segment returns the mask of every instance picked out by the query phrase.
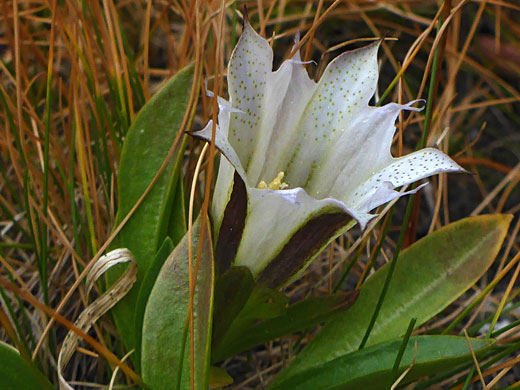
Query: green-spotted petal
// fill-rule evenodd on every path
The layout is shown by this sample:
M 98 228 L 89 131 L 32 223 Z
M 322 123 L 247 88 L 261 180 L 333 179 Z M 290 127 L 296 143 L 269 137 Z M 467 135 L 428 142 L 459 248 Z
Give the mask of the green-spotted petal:
M 369 211 L 401 196 L 416 192 L 421 186 L 412 191 L 400 193 L 394 189 L 441 172 L 460 172 L 465 171 L 446 155 L 435 149 L 425 149 L 400 158 L 393 158 L 390 150 L 395 131 L 395 121 L 402 110 L 422 110 L 415 106 L 417 101 L 402 105 L 391 103 L 381 107 L 370 107 L 369 102 L 376 89 L 378 76 L 377 53 L 380 42 L 342 54 L 330 63 L 318 83 L 309 78 L 298 53 L 291 59 L 285 61 L 277 71 L 272 71 L 273 53 L 266 40 L 259 36 L 246 21 L 240 41 L 234 50 L 228 66 L 228 80 L 229 102 L 219 97 L 219 124 L 216 128 L 215 143 L 226 158 L 221 159 L 211 213 L 216 242 L 215 259 L 218 272 L 223 272 L 232 265 L 247 266 L 259 282 L 276 287 L 295 277 L 329 242 L 357 221 L 363 229 L 373 216 Z M 212 122 L 206 128 L 192 134 L 211 141 Z

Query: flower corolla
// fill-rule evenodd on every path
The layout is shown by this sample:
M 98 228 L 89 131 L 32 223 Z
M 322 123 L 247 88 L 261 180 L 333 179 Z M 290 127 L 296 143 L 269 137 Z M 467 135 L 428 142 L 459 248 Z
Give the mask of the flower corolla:
M 277 71 L 272 71 L 273 53 L 268 43 L 246 21 L 242 34 L 229 62 L 227 75 L 229 102 L 219 97 L 219 112 L 214 143 L 225 157 L 220 162 L 211 211 L 216 242 L 215 255 L 217 270 L 223 272 L 232 266 L 247 266 L 258 281 L 271 287 L 279 287 L 296 276 L 329 243 L 357 221 L 362 229 L 374 216 L 370 211 L 385 203 L 411 192 L 398 193 L 395 189 L 441 172 L 462 172 L 462 168 L 438 149 L 428 148 L 394 159 L 390 150 L 395 131 L 395 122 L 401 110 L 420 110 L 413 106 L 414 102 L 403 105 L 391 103 L 381 107 L 369 106 L 369 101 L 375 92 L 378 76 L 377 54 L 379 42 L 342 54 L 329 63 L 318 83 L 309 78 L 298 53 L 283 63 Z M 211 141 L 213 125 L 211 120 L 204 129 L 192 134 L 207 141 Z

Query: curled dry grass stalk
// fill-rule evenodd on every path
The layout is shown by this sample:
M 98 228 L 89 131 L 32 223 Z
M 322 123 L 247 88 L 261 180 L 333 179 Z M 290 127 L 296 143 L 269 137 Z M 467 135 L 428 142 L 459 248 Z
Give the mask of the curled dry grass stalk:
M 270 40 L 277 56 L 276 65 L 289 54 L 293 34 L 302 31 L 300 47 L 306 59 L 314 59 L 318 65 L 306 65 L 312 77 L 318 78 L 326 63 L 341 50 L 358 46 L 362 40 L 386 37 L 380 55 L 381 78 L 379 98 L 401 102 L 428 97 L 431 110 L 400 118 L 393 155 L 403 155 L 413 149 L 424 129 L 427 143 L 442 148 L 474 174 L 450 179 L 442 174 L 415 200 L 404 244 L 409 245 L 419 237 L 463 216 L 485 213 L 513 213 L 518 217 L 495 268 L 445 314 L 426 325 L 424 331 L 440 330 L 457 320 L 456 332 L 464 328 L 476 335 L 486 324 L 507 320 L 509 328 L 498 335 L 501 347 L 477 372 L 457 372 L 430 387 L 465 386 L 472 381 L 486 380 L 488 388 L 519 385 L 518 365 L 518 271 L 502 272 L 519 250 L 520 113 L 520 7 L 516 1 L 409 1 L 287 1 L 283 0 L 233 1 L 149 1 L 1 0 L 0 33 L 0 217 L 1 339 L 17 345 L 20 351 L 30 354 L 44 372 L 55 381 L 55 359 L 69 324 L 56 314 L 74 320 L 87 303 L 81 275 L 108 245 L 114 220 L 117 195 L 115 184 L 122 141 L 137 111 L 167 78 L 188 63 L 196 63 L 196 75 L 182 132 L 192 120 L 195 129 L 217 114 L 216 100 L 205 95 L 204 82 L 219 95 L 225 94 L 225 64 L 238 38 L 245 5 L 253 25 Z M 351 288 L 382 263 L 391 259 L 402 211 L 400 202 L 392 219 L 389 215 L 367 235 L 355 230 L 336 241 L 306 273 L 286 290 L 291 299 L 332 291 L 341 286 Z M 222 364 L 235 378 L 234 389 L 260 389 L 299 349 L 309 335 L 284 339 Z M 95 354 L 90 344 L 79 350 L 68 371 L 85 386 L 108 382 L 116 361 L 102 352 L 110 350 L 120 357 L 125 355 L 111 319 L 107 316 L 93 328 L 100 347 Z M 214 169 L 215 148 L 210 147 L 199 185 L 193 195 L 195 208 L 207 210 Z M 201 145 L 190 138 L 184 162 L 185 183 L 191 183 Z M 459 316 L 488 286 L 493 286 L 479 303 L 463 316 Z

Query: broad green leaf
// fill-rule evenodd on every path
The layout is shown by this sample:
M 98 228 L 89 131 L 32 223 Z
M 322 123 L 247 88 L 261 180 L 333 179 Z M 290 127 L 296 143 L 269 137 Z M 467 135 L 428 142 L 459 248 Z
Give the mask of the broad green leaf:
M 215 287 L 215 308 L 213 316 L 214 325 L 213 326 L 213 342 L 219 342 L 228 331 L 231 324 L 239 314 L 246 304 L 254 288 L 254 279 L 251 273 L 247 267 L 232 267 L 218 278 Z
M 213 361 L 219 361 L 237 354 L 258 345 L 280 337 L 311 328 L 334 317 L 338 313 L 342 312 L 352 305 L 357 297 L 358 293 L 339 293 L 339 294 L 317 297 L 312 297 L 289 306 L 282 315 L 253 324 L 242 328 L 241 332 L 230 334 L 229 332 L 224 339 L 218 344 L 219 348 L 213 351 Z
M 24 360 L 14 348 L 0 341 L 0 381 L 2 390 L 32 390 L 36 389 L 47 390 L 52 390 L 54 388 L 47 378 L 33 365 Z
M 182 175 L 178 174 L 177 184 L 175 186 L 175 191 L 173 201 L 173 205 L 169 221 L 168 230 L 167 236 L 171 238 L 175 246 L 183 237 L 187 230 L 186 214 L 185 210 L 184 187 L 184 183 Z M 181 169 L 180 165 L 177 169 Z
M 115 226 L 119 224 L 134 206 L 150 184 L 161 166 L 178 133 L 188 105 L 194 70 L 192 65 L 180 71 L 157 92 L 138 113 L 126 136 L 121 156 L 118 174 L 118 209 Z M 132 289 L 113 309 L 115 321 L 122 339 L 128 349 L 135 348 L 134 313 L 141 283 L 159 247 L 168 233 L 182 230 L 185 223 L 184 218 L 172 220 L 172 215 L 179 215 L 178 208 L 183 209 L 183 201 L 174 195 L 180 182 L 179 177 L 182 154 L 185 143 L 181 142 L 176 152 L 154 186 L 111 245 L 112 249 L 122 247 L 130 249 L 135 256 L 139 271 L 137 280 Z M 120 276 L 120 270 L 108 273 L 107 280 L 110 285 Z M 175 245 L 178 237 L 171 237 Z
M 388 389 L 393 382 L 392 371 L 395 360 L 403 340 L 398 339 L 368 347 L 362 350 L 350 353 L 283 379 L 278 379 L 270 386 L 268 390 L 286 390 L 290 389 L 307 390 L 373 390 Z M 415 362 L 411 369 L 400 383 L 405 384 L 422 377 L 438 373 L 464 363 L 472 362 L 471 350 L 468 345 L 468 341 L 465 337 L 449 336 L 418 336 L 410 338 L 399 366 L 399 375 Z M 494 340 L 484 339 L 470 339 L 470 343 L 473 350 L 478 356 L 494 343 Z M 415 349 L 417 345 L 417 353 L 415 357 Z
M 252 291 L 250 296 L 246 304 L 235 320 L 233 322 L 232 327 L 237 328 L 247 328 L 258 320 L 262 320 L 276 317 L 282 315 L 288 306 L 288 298 L 282 293 L 276 290 L 260 285 L 256 285 Z
M 152 390 L 181 390 L 190 389 L 190 343 L 188 334 L 187 313 L 189 301 L 189 268 L 188 264 L 189 248 L 188 234 L 186 234 L 163 265 L 154 285 L 145 310 L 143 329 L 141 366 L 143 379 Z M 214 276 L 211 234 L 207 223 L 204 232 L 204 240 L 200 242 L 201 227 L 200 218 L 194 225 L 192 233 L 193 261 L 194 273 L 198 246 L 202 246 L 199 266 L 197 275 L 194 305 L 194 368 L 195 390 L 207 390 L 209 383 L 209 367 Z
M 398 337 L 404 333 L 411 318 L 417 318 L 417 327 L 430 319 L 459 297 L 482 276 L 493 262 L 505 237 L 512 215 L 483 215 L 464 219 L 446 226 L 418 241 L 400 254 L 396 268 L 382 307 L 367 344 L 371 345 Z M 285 377 L 324 363 L 358 349 L 372 315 L 387 276 L 388 266 L 383 266 L 361 286 L 359 298 L 352 307 L 329 322 L 309 344 L 281 374 Z
M 144 278 L 138 295 L 135 312 L 135 331 L 136 337 L 135 350 L 134 354 L 139 358 L 141 355 L 141 351 L 142 333 L 145 309 L 150 294 L 161 269 L 166 260 L 173 250 L 174 248 L 172 241 L 169 237 L 167 237 L 157 253 Z M 140 364 L 140 361 L 136 362 Z
M 233 318 L 226 318 L 225 320 L 228 325 L 226 329 L 219 333 L 219 338 L 214 340 L 212 347 L 212 351 L 227 351 L 227 343 L 238 338 L 260 320 L 271 319 L 283 315 L 287 308 L 288 304 L 288 298 L 282 293 L 276 290 L 258 284 L 251 290 L 249 290 L 250 294 L 245 304 L 240 312 L 236 316 L 236 311 L 227 313 Z M 221 360 L 221 353 L 212 356 L 212 361 L 217 361 Z M 225 352 L 226 357 L 228 352 Z

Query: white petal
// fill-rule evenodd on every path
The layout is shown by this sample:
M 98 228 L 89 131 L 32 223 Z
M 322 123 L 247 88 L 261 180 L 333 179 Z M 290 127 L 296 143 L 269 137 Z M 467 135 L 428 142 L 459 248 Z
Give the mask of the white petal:
M 293 146 L 287 170 L 287 182 L 292 185 L 306 188 L 306 184 L 311 180 L 320 163 L 323 155 L 339 138 L 345 123 L 350 123 L 357 117 L 362 109 L 368 107 L 368 103 L 375 90 L 378 76 L 377 55 L 378 43 L 359 49 L 342 54 L 328 65 L 311 100 L 307 106 L 299 124 L 299 134 L 298 141 Z
M 232 114 L 229 129 L 229 141 L 235 148 L 244 168 L 246 169 L 255 147 L 257 135 L 261 129 L 267 86 L 267 81 L 272 71 L 273 52 L 267 42 L 256 33 L 250 25 L 246 22 L 239 41 L 232 54 L 228 67 L 228 89 L 231 104 L 234 108 L 242 110 L 245 114 Z
M 216 126 L 215 143 L 216 147 L 221 151 L 225 158 L 220 159 L 217 179 L 212 204 L 213 231 L 218 232 L 226 206 L 230 198 L 231 194 L 234 174 L 235 170 L 242 178 L 247 186 L 247 177 L 237 154 L 228 141 L 224 129 L 227 127 L 222 128 L 218 125 Z M 194 136 L 203 139 L 209 143 L 212 138 L 212 128 L 213 122 L 210 120 L 204 129 L 191 133 Z M 221 124 L 223 121 L 221 117 L 229 118 L 229 111 L 226 112 L 222 107 L 219 116 Z
M 284 62 L 280 70 L 287 69 L 291 69 L 291 80 L 287 90 L 283 101 L 280 105 L 280 114 L 275 125 L 267 148 L 263 153 L 264 161 L 259 179 L 268 181 L 275 177 L 279 171 L 286 171 L 295 147 L 298 143 L 301 137 L 300 120 L 308 106 L 310 100 L 314 94 L 317 88 L 317 84 L 311 80 L 301 62 L 299 53 L 292 59 Z M 276 94 L 276 84 L 273 84 L 274 91 Z M 295 186 L 298 184 L 290 182 L 291 186 Z
M 293 57 L 285 61 L 271 79 L 270 89 L 273 97 L 272 102 L 278 105 L 277 120 L 269 134 L 269 141 L 266 147 L 256 151 L 258 164 L 262 171 L 256 177 L 258 181 L 262 180 L 268 181 L 275 177 L 281 171 L 285 171 L 294 148 L 300 136 L 299 122 L 309 102 L 317 88 L 317 84 L 310 79 L 301 59 L 299 50 Z M 286 84 L 280 84 L 276 79 L 286 77 L 290 81 L 283 96 L 283 89 L 279 86 Z M 295 38 L 295 46 L 299 41 L 299 32 Z M 284 101 L 279 101 L 282 96 Z
M 231 164 L 235 168 L 237 172 L 243 179 L 247 186 L 247 177 L 244 170 L 240 160 L 234 148 L 230 144 L 227 138 L 225 133 L 218 124 L 216 125 L 215 138 L 215 144 L 216 146 Z M 204 129 L 191 133 L 192 136 L 203 139 L 208 142 L 212 142 L 212 130 L 213 122 L 210 120 Z
M 359 205 L 358 208 L 361 211 L 367 213 L 381 205 L 382 205 L 400 197 L 416 193 L 417 192 L 429 183 L 425 183 L 420 185 L 416 189 L 404 192 L 399 192 L 394 190 L 394 185 L 390 182 L 386 181 L 377 189 L 373 195 L 365 200 L 365 202 Z
M 218 235 L 224 214 L 225 209 L 230 199 L 233 187 L 233 181 L 235 169 L 226 158 L 220 158 L 217 178 L 211 206 L 212 223 L 213 223 L 212 229 L 215 235 Z
M 403 105 L 391 103 L 381 107 L 365 107 L 358 110 L 358 115 L 347 122 L 341 123 L 341 127 L 336 131 L 340 134 L 336 142 L 330 144 L 317 163 L 315 169 L 315 173 L 311 176 L 306 188 L 311 195 L 320 198 L 325 194 L 343 200 L 357 187 L 367 180 L 376 172 L 392 163 L 393 159 L 390 152 L 393 137 L 395 133 L 395 121 L 400 111 L 404 109 L 409 110 L 421 110 L 413 107 L 416 101 Z
M 358 208 L 362 206 L 366 206 L 375 193 L 387 182 L 392 183 L 393 189 L 442 172 L 464 172 L 464 169 L 439 150 L 431 148 L 426 148 L 403 157 L 394 159 L 390 164 L 379 171 L 375 172 L 369 179 L 356 188 L 353 192 L 349 193 L 345 202 L 349 207 Z M 377 204 L 377 201 L 371 204 Z
M 261 180 L 260 175 L 266 158 L 272 161 L 272 155 L 267 156 L 270 142 L 274 136 L 275 139 L 278 135 L 273 131 L 278 121 L 284 117 L 286 113 L 282 107 L 282 103 L 286 95 L 289 85 L 294 85 L 296 81 L 292 80 L 293 66 L 290 62 L 285 61 L 278 71 L 269 74 L 266 80 L 266 86 L 264 99 L 262 101 L 262 109 L 258 111 L 261 116 L 260 125 L 255 140 L 254 151 L 248 162 L 246 169 L 251 181 L 258 183 Z
M 298 123 L 309 100 L 316 88 L 316 84 L 309 79 L 298 52 L 293 59 L 285 61 L 276 72 L 272 72 L 272 52 L 267 42 L 254 31 L 249 24 L 246 23 L 241 39 L 234 52 L 229 67 L 229 90 L 233 106 L 243 111 L 245 115 L 231 115 L 229 141 L 236 149 L 250 182 L 257 183 L 262 180 L 269 181 L 280 171 L 285 169 L 284 165 L 287 161 L 287 147 L 293 147 L 297 135 Z
M 319 215 L 335 213 L 345 213 L 353 217 L 364 227 L 373 216 L 368 214 L 357 212 L 346 207 L 343 203 L 331 198 L 317 200 L 308 195 L 302 188 L 276 191 L 272 190 L 262 190 L 252 188 L 248 189 L 248 213 L 242 237 L 235 260 L 234 265 L 249 267 L 253 275 L 257 275 L 266 267 L 267 263 L 275 257 L 294 234 L 311 219 Z M 331 236 L 327 243 L 335 237 Z

